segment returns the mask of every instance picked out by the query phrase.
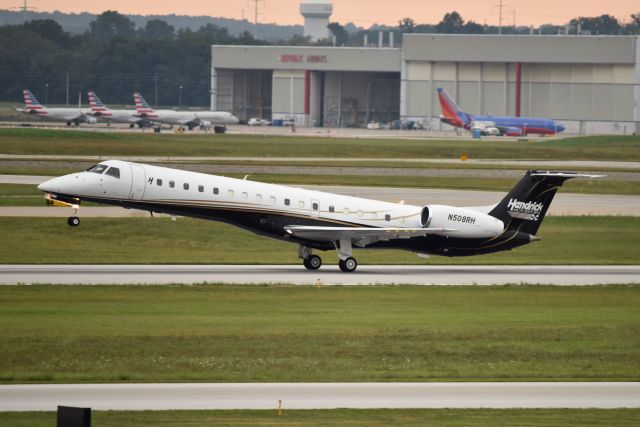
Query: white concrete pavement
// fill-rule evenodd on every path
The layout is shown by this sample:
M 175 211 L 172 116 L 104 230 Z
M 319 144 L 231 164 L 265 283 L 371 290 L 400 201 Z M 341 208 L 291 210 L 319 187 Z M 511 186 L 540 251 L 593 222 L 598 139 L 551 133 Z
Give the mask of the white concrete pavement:
M 446 266 L 424 265 L 400 266 L 360 265 L 355 273 L 343 273 L 334 265 L 325 265 L 318 271 L 308 271 L 301 265 L 0 265 L 0 284 L 6 285 L 35 284 L 75 284 L 82 285 L 117 284 L 195 284 L 204 283 L 249 284 L 339 285 L 494 285 L 517 284 L 584 285 L 628 284 L 640 284 L 640 266 L 548 266 L 544 265 L 522 266 Z
M 0 385 L 0 411 L 55 411 L 57 405 L 83 407 L 89 407 L 95 410 L 202 410 L 225 409 L 276 409 L 280 399 L 284 409 L 381 408 L 633 408 L 640 408 L 640 383 L 619 382 L 577 383 L 560 382 L 554 383 L 478 383 L 275 383 L 209 384 L 205 383 L 175 384 L 58 384 Z

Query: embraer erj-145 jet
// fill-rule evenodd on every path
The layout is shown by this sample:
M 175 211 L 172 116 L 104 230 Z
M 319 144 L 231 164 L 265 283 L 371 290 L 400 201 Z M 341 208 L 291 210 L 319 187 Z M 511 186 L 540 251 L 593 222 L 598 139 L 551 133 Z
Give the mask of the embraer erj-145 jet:
M 18 109 L 16 110 L 30 115 L 34 115 L 46 119 L 54 121 L 61 121 L 66 122 L 67 126 L 74 124 L 77 126 L 81 123 L 96 123 L 97 119 L 89 114 L 89 110 L 80 108 L 49 108 L 41 104 L 32 93 L 30 90 L 24 88 L 23 93 L 25 104 L 25 109 Z
M 95 92 L 89 90 L 88 95 L 91 112 L 90 114 L 102 121 L 120 123 L 128 123 L 131 129 L 137 125 L 141 128 L 151 126 L 152 122 L 142 119 L 137 116 L 136 110 L 114 110 L 109 108 L 103 103 Z
M 538 118 L 508 117 L 483 116 L 467 114 L 457 105 L 444 89 L 438 88 L 437 90 L 442 114 L 439 120 L 452 126 L 469 130 L 477 130 L 484 134 L 489 134 L 513 136 L 525 136 L 529 134 L 552 135 L 556 134 L 565 130 L 565 127 L 550 119 Z
M 178 125 L 181 127 L 186 127 L 190 130 L 196 127 L 207 128 L 217 125 L 237 124 L 239 120 L 229 112 L 209 111 L 190 112 L 188 111 L 162 110 L 156 110 L 152 109 L 140 93 L 135 92 L 134 97 L 138 117 L 155 122 L 172 125 Z
M 390 203 L 285 186 L 243 180 L 110 159 L 94 166 L 86 171 L 54 178 L 38 186 L 48 199 L 62 202 L 73 207 L 74 215 L 68 219 L 68 225 L 77 226 L 80 220 L 76 215 L 81 201 L 95 202 L 149 211 L 225 222 L 265 236 L 299 244 L 298 254 L 307 269 L 316 270 L 322 265 L 322 259 L 312 251 L 336 249 L 341 271 L 352 272 L 358 267 L 351 248 L 384 248 L 401 249 L 423 254 L 451 256 L 466 256 L 504 251 L 538 240 L 536 233 L 558 188 L 568 179 L 579 177 L 597 177 L 566 172 L 528 171 L 517 185 L 499 203 L 490 206 L 465 208 L 439 205 L 413 206 L 400 203 Z

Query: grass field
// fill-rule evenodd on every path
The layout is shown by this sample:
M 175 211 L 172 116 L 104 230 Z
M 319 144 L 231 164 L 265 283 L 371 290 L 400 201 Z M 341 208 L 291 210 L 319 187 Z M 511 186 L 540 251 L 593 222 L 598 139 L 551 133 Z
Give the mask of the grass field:
M 351 410 L 341 409 L 339 410 L 285 410 L 282 416 L 277 416 L 275 411 L 127 411 L 118 412 L 92 411 L 92 419 L 96 426 L 104 427 L 173 426 L 190 427 L 214 425 L 218 427 L 257 426 L 267 427 L 278 426 L 296 427 L 307 426 L 338 427 L 439 426 L 459 427 L 472 425 L 477 427 L 496 426 L 530 427 L 535 426 L 554 427 L 577 426 L 637 426 L 640 413 L 638 409 L 599 410 L 561 409 L 509 410 L 476 409 L 472 410 L 449 409 L 437 410 Z M 49 427 L 55 424 L 56 418 L 55 413 L 38 412 L 14 413 L 0 413 L 0 427 Z
M 5 383 L 48 382 L 187 382 L 394 381 L 640 381 L 640 311 L 640 286 L 572 287 L 536 286 L 473 287 L 364 286 L 360 287 L 240 286 L 0 286 L 0 381 Z
M 0 129 L 0 153 L 7 154 L 100 155 L 105 156 L 130 155 L 186 156 L 312 157 L 363 158 L 430 158 L 459 159 L 462 153 L 468 154 L 470 158 L 497 159 L 606 160 L 627 160 L 640 158 L 640 136 L 626 136 L 583 137 L 541 141 L 497 141 L 417 140 L 320 138 L 290 136 L 234 135 L 168 135 L 26 129 Z
M 267 238 L 223 224 L 209 221 L 179 218 L 174 223 L 168 218 L 85 218 L 79 228 L 68 227 L 64 218 L 19 218 L 5 217 L 0 222 L 0 234 L 7 243 L 0 246 L 1 263 L 45 264 L 49 263 L 88 264 L 131 263 L 194 264 L 298 264 L 296 245 Z M 640 264 L 640 217 L 551 217 L 545 219 L 539 233 L 543 240 L 511 251 L 483 256 L 459 258 L 435 257 L 426 260 L 408 252 L 393 250 L 356 250 L 355 254 L 360 264 L 595 264 Z M 333 251 L 322 253 L 325 264 L 334 264 L 338 259 Z

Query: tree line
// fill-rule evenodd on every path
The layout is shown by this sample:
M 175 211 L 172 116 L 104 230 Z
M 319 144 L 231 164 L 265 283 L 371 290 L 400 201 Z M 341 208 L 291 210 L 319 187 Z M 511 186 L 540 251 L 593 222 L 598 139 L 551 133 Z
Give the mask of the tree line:
M 0 100 L 22 104 L 21 90 L 29 87 L 41 101 L 53 104 L 77 104 L 79 91 L 85 96 L 87 90 L 95 90 L 107 104 L 131 104 L 133 91 L 140 91 L 151 104 L 203 106 L 209 105 L 211 44 L 242 45 L 332 45 L 335 41 L 331 38 L 313 42 L 307 37 L 297 35 L 285 40 L 270 43 L 255 38 L 248 31 L 232 36 L 226 28 L 212 24 L 206 24 L 195 30 L 187 28 L 178 30 L 163 20 L 155 19 L 147 21 L 144 27 L 137 28 L 132 20 L 114 11 L 106 11 L 93 20 L 84 34 L 74 35 L 64 31 L 56 21 L 49 19 L 29 21 L 19 25 L 0 25 Z M 473 21 L 466 21 L 456 11 L 446 14 L 438 24 L 418 24 L 411 18 L 402 19 L 396 27 L 378 26 L 353 32 L 337 23 L 331 23 L 328 27 L 338 46 L 362 46 L 365 34 L 374 45 L 379 31 L 392 31 L 396 35 L 394 44 L 399 45 L 402 33 L 441 33 L 490 34 L 499 32 L 498 27 L 481 25 Z M 571 33 L 578 31 L 594 34 L 640 34 L 640 13 L 635 13 L 625 25 L 608 15 L 592 18 L 579 17 L 573 20 L 566 26 L 542 26 L 534 32 L 545 34 L 556 34 L 569 28 Z M 503 34 L 529 34 L 529 27 L 503 27 Z

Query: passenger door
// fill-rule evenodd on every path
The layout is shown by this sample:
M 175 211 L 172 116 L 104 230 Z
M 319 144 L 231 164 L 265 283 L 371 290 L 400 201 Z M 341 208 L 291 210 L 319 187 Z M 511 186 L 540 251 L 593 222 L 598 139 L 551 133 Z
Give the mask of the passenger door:
M 145 171 L 143 166 L 139 165 L 131 164 L 132 179 L 131 184 L 131 190 L 129 198 L 132 200 L 142 200 L 144 193 L 145 189 L 146 177 Z

